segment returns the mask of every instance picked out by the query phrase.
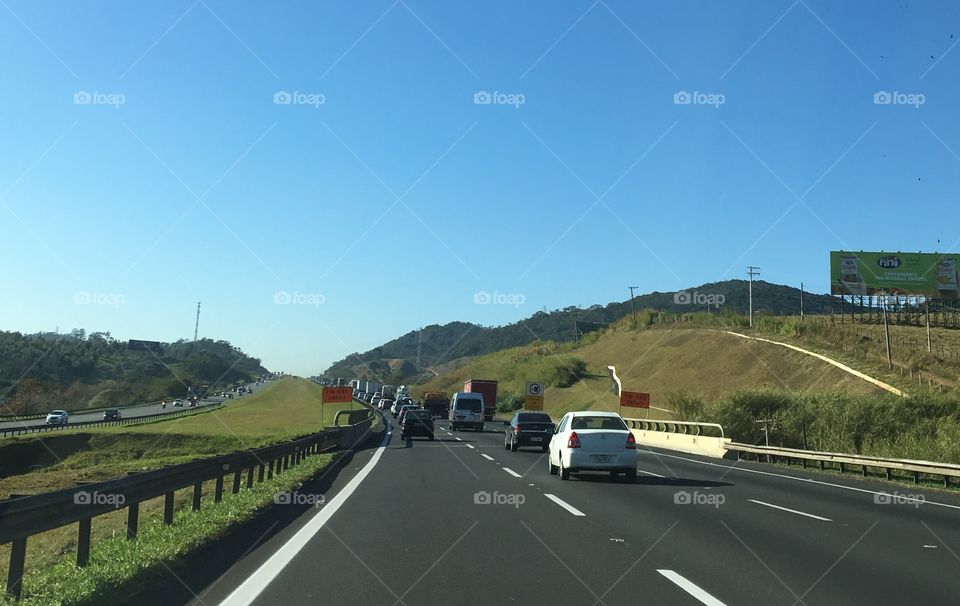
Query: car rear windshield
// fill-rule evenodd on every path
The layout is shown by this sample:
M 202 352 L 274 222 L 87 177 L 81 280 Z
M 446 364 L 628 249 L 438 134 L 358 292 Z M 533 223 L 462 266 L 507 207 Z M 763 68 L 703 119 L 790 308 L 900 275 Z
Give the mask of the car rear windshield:
M 456 408 L 473 412 L 481 412 L 483 407 L 481 401 L 478 399 L 472 398 L 467 399 L 463 399 L 459 400 L 456 404 Z
M 619 417 L 603 416 L 578 416 L 573 418 L 571 429 L 597 429 L 620 430 L 626 430 L 627 428 L 624 422 Z
M 405 414 L 405 419 L 411 419 L 415 418 L 420 419 L 432 419 L 432 415 L 426 411 L 416 410 L 408 410 Z
M 520 423 L 553 423 L 549 415 L 542 413 L 522 413 L 518 415 L 517 422 Z

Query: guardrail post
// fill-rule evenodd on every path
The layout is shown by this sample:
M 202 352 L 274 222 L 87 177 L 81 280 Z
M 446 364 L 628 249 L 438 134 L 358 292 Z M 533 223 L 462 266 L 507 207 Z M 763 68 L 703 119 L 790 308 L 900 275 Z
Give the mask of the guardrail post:
M 819 466 L 820 470 L 824 470 L 825 468 L 825 462 L 822 460 L 819 461 Z
M 238 469 L 234 474 L 233 482 L 232 493 L 235 494 L 239 493 L 241 480 L 241 476 L 242 470 Z
M 89 558 L 91 530 L 91 517 L 80 519 L 78 527 L 77 558 L 76 563 L 77 567 L 84 567 L 87 565 Z
M 886 468 L 885 471 L 886 475 L 886 479 L 889 481 L 893 479 L 892 469 L 890 468 Z
M 271 459 L 269 463 L 268 473 L 267 474 L 267 478 L 268 480 L 273 478 L 274 472 L 274 466 L 277 459 Z
M 914 470 L 913 475 L 914 483 L 917 484 L 919 484 L 919 472 L 915 471 Z
M 140 518 L 140 503 L 130 503 L 130 507 L 127 508 L 127 539 L 133 539 L 137 538 L 137 522 Z
M 216 504 L 222 501 L 223 483 L 223 475 L 218 473 L 215 484 L 215 496 L 214 500 Z
M 868 466 L 865 464 L 861 466 L 862 468 L 862 475 L 863 477 L 867 477 L 868 475 Z
M 26 543 L 27 539 L 25 537 L 14 540 L 11 545 L 7 584 L 7 593 L 12 596 L 15 600 L 19 601 L 22 590 L 22 579 L 24 570 L 26 550 Z
M 171 525 L 173 521 L 174 505 L 174 492 L 165 493 L 164 502 L 164 510 L 163 523 L 166 525 Z
M 282 468 L 284 472 L 288 469 L 289 465 L 289 461 L 290 455 L 288 454 L 283 456 L 282 461 Z
M 258 482 L 262 483 L 264 480 L 265 469 L 265 465 L 262 463 L 258 464 L 257 481 Z
M 845 464 L 846 463 L 840 462 L 839 465 L 841 474 L 845 472 L 846 471 Z
M 949 488 L 950 483 L 949 480 L 949 476 L 945 475 L 943 477 L 943 484 L 944 488 Z
M 193 511 L 197 511 L 200 510 L 201 506 L 202 481 L 194 483 L 194 486 L 192 508 Z
M 246 488 L 252 488 L 254 480 L 254 468 L 252 465 L 247 471 Z

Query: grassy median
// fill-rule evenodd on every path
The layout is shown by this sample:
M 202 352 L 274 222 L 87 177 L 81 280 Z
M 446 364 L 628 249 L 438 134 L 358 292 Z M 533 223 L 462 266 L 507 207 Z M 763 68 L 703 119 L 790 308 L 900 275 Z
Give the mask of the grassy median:
M 321 405 L 321 388 L 310 381 L 290 377 L 273 382 L 254 394 L 230 402 L 222 408 L 205 413 L 137 426 L 65 431 L 41 436 L 23 436 L 0 440 L 0 460 L 17 457 L 21 468 L 30 470 L 0 479 L 0 500 L 15 494 L 34 494 L 73 487 L 82 482 L 95 482 L 123 476 L 128 472 L 156 469 L 164 466 L 266 445 L 321 431 L 326 426 L 331 426 L 337 410 L 349 409 L 351 405 Z M 28 540 L 27 570 L 49 570 L 56 566 L 72 566 L 76 545 L 76 524 L 33 536 Z M 125 534 L 126 512 L 122 509 L 94 519 L 92 540 L 94 546 Z M 155 499 L 141 504 L 140 521 L 144 528 L 162 518 L 163 500 Z M 177 510 L 190 509 L 190 489 L 177 492 L 175 503 Z M 10 547 L 0 544 L 0 565 L 9 561 Z M 212 483 L 204 493 L 212 492 Z

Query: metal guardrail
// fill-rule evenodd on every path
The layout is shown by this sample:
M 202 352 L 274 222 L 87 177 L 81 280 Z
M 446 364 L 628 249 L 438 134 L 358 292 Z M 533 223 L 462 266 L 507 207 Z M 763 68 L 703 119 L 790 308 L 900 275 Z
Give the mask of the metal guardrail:
M 894 471 L 909 472 L 912 476 L 914 483 L 919 483 L 921 475 L 942 477 L 944 487 L 950 486 L 950 478 L 960 478 L 960 465 L 955 464 L 906 459 L 875 457 L 843 453 L 837 453 L 777 447 L 758 446 L 739 443 L 730 443 L 725 446 L 728 450 L 738 452 L 738 458 L 748 458 L 752 454 L 757 461 L 764 457 L 768 463 L 775 463 L 779 459 L 785 460 L 788 465 L 795 459 L 800 461 L 802 467 L 806 467 L 808 461 L 817 462 L 820 469 L 826 469 L 828 464 L 838 466 L 841 473 L 848 471 L 848 466 L 859 467 L 863 476 L 867 476 L 870 468 L 883 470 L 888 481 L 893 479 Z
M 683 435 L 708 436 L 708 433 L 715 430 L 719 435 L 708 437 L 715 437 L 724 438 L 723 427 L 716 423 L 712 423 L 685 421 L 677 421 L 657 419 L 646 419 L 624 418 L 624 420 L 631 429 L 683 434 Z
M 130 474 L 126 477 L 33 496 L 19 497 L 0 502 L 0 544 L 12 542 L 6 589 L 8 594 L 20 600 L 25 564 L 27 539 L 31 536 L 74 523 L 79 523 L 77 546 L 77 565 L 84 568 L 89 560 L 92 518 L 123 508 L 127 509 L 127 539 L 136 539 L 140 502 L 164 496 L 163 524 L 173 524 L 175 491 L 193 487 L 192 511 L 200 510 L 204 482 L 215 479 L 214 502 L 221 502 L 224 489 L 224 477 L 232 475 L 232 493 L 240 492 L 244 471 L 246 488 L 251 488 L 255 481 L 261 482 L 298 464 L 306 457 L 337 448 L 342 429 L 334 428 L 297 440 L 171 466 L 157 470 Z
M 172 417 L 212 410 L 222 406 L 224 402 L 215 402 L 193 407 L 185 407 L 172 411 L 105 421 L 105 420 L 70 423 L 63 425 L 49 425 L 45 424 L 39 425 L 24 425 L 20 427 L 6 428 L 0 428 L 0 438 L 15 435 L 58 430 L 107 426 L 134 425 L 154 421 L 168 417 Z

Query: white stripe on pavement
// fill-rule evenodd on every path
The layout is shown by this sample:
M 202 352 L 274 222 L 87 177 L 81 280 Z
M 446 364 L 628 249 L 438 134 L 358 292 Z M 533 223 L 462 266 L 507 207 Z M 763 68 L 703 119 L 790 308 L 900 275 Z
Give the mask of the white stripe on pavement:
M 823 521 L 832 521 L 831 519 L 784 507 L 761 501 L 753 499 L 748 499 L 748 501 L 761 505 L 780 510 L 804 516 Z
M 476 448 L 472 445 L 471 444 L 467 444 L 466 446 L 471 449 L 472 449 Z
M 707 606 L 725 606 L 725 604 L 702 589 L 678 573 L 672 570 L 658 569 L 658 572 L 702 603 Z
M 665 476 L 651 472 L 645 471 L 646 470 L 637 469 L 638 473 L 641 473 L 660 478 L 664 478 L 667 476 Z
M 482 454 L 480 455 L 488 460 L 493 461 L 496 460 L 492 457 L 486 454 Z
M 511 469 L 506 467 L 502 467 L 504 468 L 502 469 L 511 475 L 517 478 L 521 478 L 522 476 Z
M 458 437 L 455 439 L 458 441 L 462 441 L 462 439 Z
M 259 567 L 239 586 L 221 602 L 219 606 L 246 606 L 252 603 L 264 590 L 313 538 L 348 499 L 375 467 L 386 448 L 392 433 L 392 426 L 388 423 L 388 430 L 376 451 L 366 465 L 335 496 L 325 503 L 324 507 Z
M 572 506 L 553 494 L 545 493 L 544 497 L 545 496 L 566 510 L 573 515 L 582 517 L 586 515 L 586 514 Z

